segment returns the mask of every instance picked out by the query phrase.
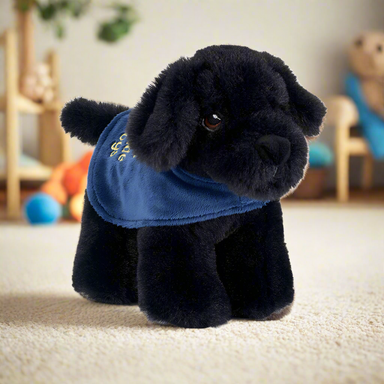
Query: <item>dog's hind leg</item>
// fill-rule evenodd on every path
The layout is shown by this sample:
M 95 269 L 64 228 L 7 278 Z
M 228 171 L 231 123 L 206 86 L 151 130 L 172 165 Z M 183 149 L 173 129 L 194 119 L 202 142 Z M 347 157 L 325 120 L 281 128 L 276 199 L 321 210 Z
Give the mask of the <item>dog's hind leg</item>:
M 284 241 L 281 207 L 279 202 L 271 202 L 261 209 L 250 214 L 248 222 L 216 246 L 217 260 L 217 266 L 220 277 L 231 299 L 233 317 L 254 319 L 258 320 L 277 319 L 282 317 L 289 312 L 294 297 L 293 278 L 287 250 Z
M 82 221 L 82 227 L 74 264 L 73 275 L 73 288 L 88 300 L 111 304 L 123 304 L 127 305 L 137 303 L 137 286 L 136 282 L 137 260 L 137 230 L 119 227 L 105 221 L 99 216 L 91 205 L 86 194 Z

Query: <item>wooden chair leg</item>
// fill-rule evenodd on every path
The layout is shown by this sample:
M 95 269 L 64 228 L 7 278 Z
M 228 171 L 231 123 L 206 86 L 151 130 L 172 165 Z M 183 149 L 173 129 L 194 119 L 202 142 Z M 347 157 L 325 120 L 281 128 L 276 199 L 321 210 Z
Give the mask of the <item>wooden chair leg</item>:
M 11 219 L 18 218 L 20 215 L 20 181 L 18 172 L 19 150 L 19 142 L 17 120 L 17 113 L 16 109 L 8 103 L 6 111 L 6 166 L 7 184 L 6 182 L 7 190 L 7 217 Z
M 64 129 L 61 127 L 60 118 L 60 110 L 55 111 L 46 111 L 39 116 L 39 159 L 44 165 L 55 166 L 61 163 L 70 161 L 69 137 L 65 133 Z
M 348 201 L 349 197 L 349 154 L 344 148 L 339 148 L 337 152 L 337 162 L 336 166 L 337 178 L 337 198 L 339 202 L 344 202 Z
M 61 125 L 60 121 L 60 117 L 58 114 L 57 119 L 59 126 L 61 138 L 61 145 L 62 161 L 65 162 L 69 162 L 72 160 L 70 146 L 69 135 L 67 135 Z
M 55 109 L 44 112 L 40 117 L 40 138 L 39 142 L 40 154 L 40 161 L 47 165 L 54 166 L 62 162 L 70 162 L 70 157 L 69 136 L 65 134 L 64 130 L 61 126 L 60 119 L 61 109 Z M 50 69 L 50 73 L 54 86 L 54 102 L 60 103 L 60 69 L 58 56 L 53 50 L 48 54 L 47 61 Z
M 5 54 L 6 96 L 5 120 L 6 146 L 6 167 L 7 189 L 7 217 L 11 219 L 20 217 L 20 181 L 18 169 L 19 153 L 19 141 L 18 122 L 17 99 L 18 89 L 17 77 L 18 79 L 17 69 L 16 36 L 14 31 L 9 30 L 5 39 Z
M 368 190 L 372 187 L 373 177 L 373 157 L 369 154 L 363 158 L 363 167 L 362 182 L 362 186 L 364 190 Z
M 70 162 L 71 160 L 70 147 L 69 135 L 67 135 L 61 125 L 60 118 L 61 110 L 57 110 L 52 112 L 52 117 L 58 139 L 60 143 L 60 151 L 61 155 L 60 162 Z
M 51 71 L 52 80 L 54 85 L 55 98 L 53 99 L 56 101 L 60 101 L 60 77 L 61 79 L 60 62 L 59 57 L 55 51 L 51 51 L 48 55 L 47 61 L 50 67 Z M 59 132 L 61 152 L 61 162 L 67 162 L 71 161 L 70 144 L 69 135 L 67 135 L 61 125 L 60 118 L 61 110 L 54 112 L 54 121 L 57 127 L 57 131 Z
M 55 166 L 60 163 L 61 153 L 60 143 L 57 136 L 56 128 L 53 124 L 52 111 L 46 111 L 39 116 L 39 159 L 42 164 L 49 166 Z

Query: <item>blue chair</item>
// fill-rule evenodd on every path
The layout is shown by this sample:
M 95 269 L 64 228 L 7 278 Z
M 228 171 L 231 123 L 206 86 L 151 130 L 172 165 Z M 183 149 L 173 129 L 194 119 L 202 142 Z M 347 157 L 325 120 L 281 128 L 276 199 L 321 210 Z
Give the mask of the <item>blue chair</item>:
M 363 166 L 362 183 L 363 189 L 368 189 L 372 186 L 373 166 L 373 159 L 384 159 L 384 121 L 373 112 L 369 108 L 366 104 L 361 89 L 359 81 L 353 74 L 347 74 L 345 81 L 345 88 L 347 96 L 336 96 L 329 98 L 326 102 L 328 109 L 327 120 L 327 124 L 335 127 L 336 131 L 335 151 L 336 157 L 336 179 L 337 197 L 340 202 L 348 201 L 349 197 L 349 158 L 352 156 L 359 156 L 363 158 Z M 351 135 L 351 128 L 358 126 L 359 136 Z
M 359 80 L 354 74 L 348 74 L 345 81 L 345 89 L 346 93 L 354 102 L 357 108 L 359 116 L 359 129 L 366 140 L 373 156 L 377 160 L 384 160 L 384 120 L 369 108 L 365 101 L 361 88 Z

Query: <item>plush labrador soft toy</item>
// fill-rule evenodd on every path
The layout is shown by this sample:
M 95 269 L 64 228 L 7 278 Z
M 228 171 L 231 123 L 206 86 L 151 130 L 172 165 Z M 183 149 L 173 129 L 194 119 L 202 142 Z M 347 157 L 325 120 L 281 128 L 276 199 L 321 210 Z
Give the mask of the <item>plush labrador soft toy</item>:
M 257 52 L 241 46 L 212 46 L 198 51 L 192 58 L 182 58 L 167 67 L 148 88 L 135 108 L 96 102 L 78 98 L 67 104 L 61 114 L 64 129 L 84 142 L 97 145 L 90 164 L 81 233 L 74 264 L 73 285 L 76 291 L 89 300 L 113 304 L 138 304 L 149 319 L 155 322 L 185 327 L 199 328 L 222 325 L 232 318 L 244 318 L 257 320 L 276 319 L 288 313 L 294 297 L 293 279 L 284 237 L 280 198 L 295 189 L 305 173 L 308 157 L 307 137 L 317 136 L 326 110 L 322 103 L 298 84 L 294 75 L 281 60 L 265 52 Z

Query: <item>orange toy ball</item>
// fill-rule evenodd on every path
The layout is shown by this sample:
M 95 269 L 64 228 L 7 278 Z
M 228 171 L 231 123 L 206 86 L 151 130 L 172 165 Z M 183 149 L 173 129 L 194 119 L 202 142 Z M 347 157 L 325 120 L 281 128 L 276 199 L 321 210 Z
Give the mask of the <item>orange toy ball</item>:
M 43 184 L 41 188 L 41 191 L 49 195 L 54 198 L 54 199 L 63 206 L 66 202 L 68 197 L 67 193 L 65 189 L 61 183 L 56 181 L 50 180 Z
M 75 165 L 65 171 L 64 176 L 62 182 L 64 186 L 64 187 L 70 196 L 72 196 L 78 193 L 79 189 L 80 183 L 85 173 L 85 172 L 82 167 L 81 167 L 77 164 L 75 164 Z
M 75 194 L 71 199 L 69 203 L 69 210 L 72 217 L 79 222 L 81 222 L 82 215 L 84 203 L 84 196 L 81 194 Z

